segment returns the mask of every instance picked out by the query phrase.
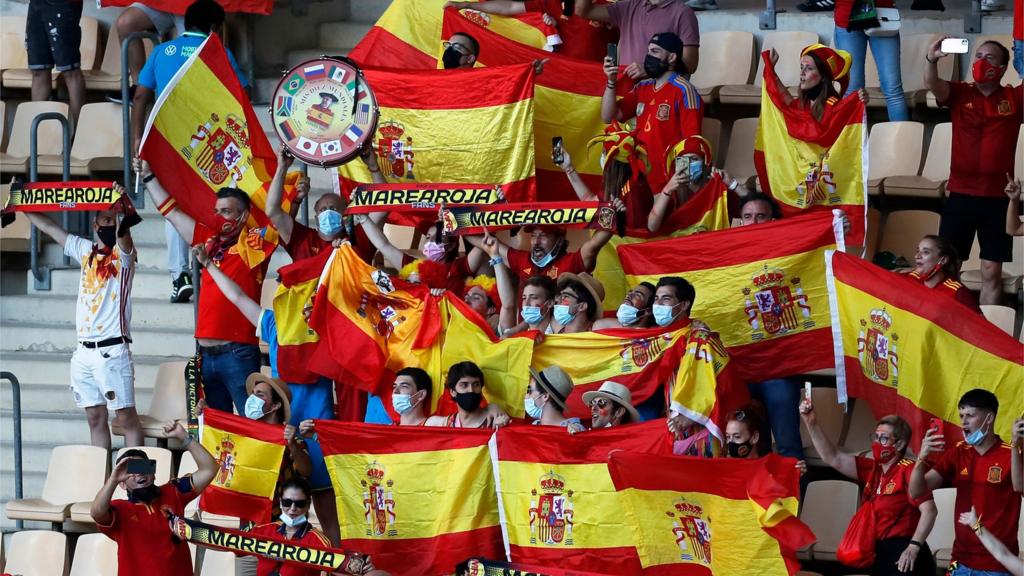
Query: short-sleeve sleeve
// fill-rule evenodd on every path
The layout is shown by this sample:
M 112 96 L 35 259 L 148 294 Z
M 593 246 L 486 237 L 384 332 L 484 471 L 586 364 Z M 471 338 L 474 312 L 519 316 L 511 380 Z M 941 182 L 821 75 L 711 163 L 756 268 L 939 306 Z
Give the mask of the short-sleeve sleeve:
M 143 67 L 139 73 L 137 83 L 142 86 L 151 90 L 156 91 L 157 86 L 155 64 L 156 57 L 161 50 L 154 49 L 148 57 Z
M 507 265 L 513 273 L 518 274 L 520 270 L 529 267 L 530 264 L 528 260 L 529 258 L 526 252 L 522 250 L 513 248 L 509 248 L 507 251 Z
M 867 484 L 874 469 L 874 460 L 860 456 L 855 456 L 855 460 L 857 476 L 857 482 L 860 486 L 864 486 Z
M 949 83 L 949 92 L 945 100 L 937 100 L 937 104 L 942 107 L 954 107 L 961 99 L 967 85 L 965 83 L 953 81 Z
M 617 105 L 623 119 L 627 119 L 635 117 L 637 113 L 636 111 L 638 99 L 637 90 L 640 85 L 637 85 L 624 96 L 618 100 Z
M 952 484 L 956 471 L 956 459 L 958 448 L 946 449 L 934 462 L 932 468 L 943 478 L 943 486 L 948 486 Z
M 64 247 L 64 255 L 72 258 L 81 263 L 84 259 L 92 250 L 93 244 L 85 239 L 73 234 L 68 234 Z
M 585 272 L 592 272 L 592 268 L 588 270 L 581 254 L 578 250 L 565 255 L 559 265 L 559 272 L 567 272 L 578 273 Z
M 277 334 L 276 317 L 273 310 L 263 309 L 260 315 L 259 321 L 257 325 L 257 336 L 263 341 L 269 344 L 277 341 Z
M 699 26 L 695 11 L 687 7 L 680 19 L 680 28 L 677 32 L 684 46 L 699 46 L 700 42 L 699 33 Z
M 620 30 L 628 26 L 623 23 L 628 20 L 628 13 L 632 3 L 636 1 L 646 1 L 644 0 L 622 0 L 617 2 L 607 4 L 606 7 L 611 24 L 620 29 Z
M 129 503 L 124 500 L 113 500 L 110 504 L 110 509 L 111 519 L 109 525 L 104 525 L 97 522 L 96 526 L 99 531 L 112 539 L 116 540 L 117 536 L 120 531 L 119 515 L 123 506 L 127 505 Z

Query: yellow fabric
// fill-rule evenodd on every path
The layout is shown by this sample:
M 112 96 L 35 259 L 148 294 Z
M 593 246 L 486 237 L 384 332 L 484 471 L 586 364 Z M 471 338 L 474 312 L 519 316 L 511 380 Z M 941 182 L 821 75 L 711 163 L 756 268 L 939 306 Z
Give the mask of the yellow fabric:
M 720 377 L 728 364 L 730 359 L 720 340 L 713 334 L 702 328 L 694 328 L 689 331 L 685 355 L 681 361 L 674 380 L 670 396 L 672 408 L 704 426 L 719 440 L 724 440 L 724 435 L 718 424 L 710 419 L 715 410 L 719 393 L 717 389 Z M 734 386 L 733 382 L 725 382 L 724 386 Z
M 603 133 L 604 124 L 601 120 L 600 112 L 601 100 L 600 96 L 590 96 L 567 92 L 542 85 L 540 80 L 536 86 L 534 100 L 536 105 L 534 122 L 535 150 L 549 150 L 553 138 L 557 136 L 563 137 L 563 148 L 568 151 L 578 172 L 582 174 L 601 175 L 600 154 L 588 154 L 587 143 L 592 135 Z M 552 161 L 550 154 L 537 154 L 537 170 L 562 171 Z M 567 125 L 574 128 L 566 131 Z
M 443 534 L 473 530 L 497 525 L 499 520 L 496 494 L 488 446 L 438 451 L 387 454 L 350 454 L 325 456 L 326 465 L 335 486 L 341 539 L 431 538 Z M 383 488 L 393 515 L 388 517 L 385 534 L 375 534 L 371 527 L 366 505 L 374 481 L 367 473 L 370 468 L 383 471 L 383 477 L 375 482 Z M 451 516 L 438 516 L 437 510 L 451 510 Z M 488 511 L 482 518 L 473 516 L 478 509 Z
M 273 497 L 283 460 L 285 447 L 217 429 L 205 423 L 201 435 L 201 443 L 222 466 L 214 478 L 211 485 L 233 491 L 269 499 Z M 229 460 L 234 472 L 225 472 L 225 464 Z
M 296 345 L 319 342 L 319 335 L 309 327 L 303 314 L 303 310 L 310 304 L 319 282 L 319 278 L 313 278 L 304 282 L 298 283 L 289 288 L 282 285 L 278 286 L 273 301 L 273 308 L 277 325 L 277 337 L 279 345 Z
M 773 527 L 790 518 L 794 518 L 798 517 L 799 509 L 799 501 L 796 497 L 776 498 L 767 509 L 763 508 L 751 498 L 750 502 L 757 514 L 758 522 L 763 526 L 769 528 Z
M 577 386 L 625 377 L 640 373 L 647 365 L 659 359 L 664 352 L 686 339 L 690 328 L 673 331 L 642 339 L 629 339 L 591 332 L 545 335 L 543 342 L 534 346 L 532 365 L 537 371 L 555 364 L 566 371 Z M 641 349 L 646 353 L 641 356 L 635 352 Z

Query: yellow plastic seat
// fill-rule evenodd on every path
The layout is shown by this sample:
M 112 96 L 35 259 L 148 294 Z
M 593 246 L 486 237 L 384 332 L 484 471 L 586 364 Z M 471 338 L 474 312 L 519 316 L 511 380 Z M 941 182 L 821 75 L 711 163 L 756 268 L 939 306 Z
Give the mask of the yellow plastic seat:
M 72 176 L 87 177 L 96 172 L 114 172 L 123 170 L 123 141 L 121 105 L 107 102 L 85 104 L 81 109 L 71 150 L 70 171 Z M 61 154 L 48 154 L 39 156 L 39 173 L 60 176 L 63 170 Z
M 938 567 L 944 571 L 951 561 L 951 551 L 954 539 L 954 532 L 957 519 L 954 513 L 956 494 L 956 488 L 941 488 L 933 491 L 932 495 L 937 509 L 937 515 L 932 530 L 925 540 L 935 556 Z
M 877 123 L 872 127 L 868 138 L 869 156 L 869 167 L 868 182 L 869 194 L 876 195 L 884 191 L 884 179 L 891 176 L 916 176 L 919 172 L 922 154 L 924 125 L 918 122 L 905 121 Z
M 764 33 L 761 51 L 769 50 L 774 47 L 779 55 L 776 71 L 783 83 L 790 88 L 799 83 L 800 52 L 807 46 L 819 42 L 818 33 L 805 31 L 770 31 Z M 753 80 L 753 84 L 747 83 L 721 86 L 717 99 L 724 104 L 743 104 L 756 105 L 760 103 L 764 64 L 757 53 L 758 64 Z
M 165 448 L 145 446 L 127 447 L 118 450 L 117 457 L 131 449 L 138 449 L 143 451 L 147 454 L 148 458 L 156 461 L 155 485 L 165 485 L 170 479 L 172 459 L 172 453 Z M 90 509 L 96 491 L 86 500 L 81 500 L 70 507 L 69 520 L 89 524 L 94 522 L 91 516 Z M 119 485 L 113 493 L 112 500 L 127 499 L 127 492 Z
M 919 242 L 924 235 L 937 234 L 939 225 L 940 216 L 936 212 L 921 210 L 902 210 L 889 213 L 885 219 L 879 244 L 879 251 L 888 251 L 898 256 L 904 257 L 909 264 L 913 262 Z
M 105 535 L 98 533 L 92 533 L 79 536 L 76 543 L 74 555 L 69 576 L 88 576 L 111 575 L 117 574 L 118 569 L 117 554 L 117 543 Z
M 853 482 L 837 480 L 819 480 L 808 484 L 799 515 L 800 520 L 809 526 L 817 538 L 816 542 L 807 549 L 798 552 L 798 558 L 819 561 L 836 561 L 836 550 L 859 504 L 859 487 Z
M 66 535 L 60 532 L 41 530 L 25 530 L 12 534 L 10 549 L 4 571 L 8 574 L 24 576 L 65 576 L 68 572 L 68 548 Z
M 187 362 L 182 360 L 163 363 L 159 366 L 149 407 L 146 414 L 138 414 L 145 438 L 165 439 L 169 437 L 162 430 L 165 423 L 174 420 L 183 420 L 187 418 L 187 410 L 185 396 L 184 368 Z M 111 427 L 114 434 L 124 436 L 124 430 L 115 420 Z
M 28 64 L 25 46 L 25 36 L 26 20 L 25 16 L 5 14 L 0 20 L 0 78 L 6 70 L 19 69 L 27 69 Z M 5 88 L 7 86 L 1 83 Z
M 723 164 L 724 170 L 732 177 L 738 180 L 750 189 L 752 181 L 757 176 L 754 161 L 754 146 L 759 118 L 743 118 L 735 120 L 732 126 L 727 150 Z
M 106 479 L 108 460 L 107 451 L 100 447 L 83 445 L 56 446 L 52 451 L 46 477 L 40 497 L 14 500 L 9 501 L 6 506 L 7 518 L 14 520 L 33 520 L 62 524 L 69 516 L 69 510 L 75 502 L 92 501 Z
M 925 162 L 920 175 L 895 175 L 886 178 L 884 182 L 884 192 L 886 196 L 895 196 L 918 197 L 937 199 L 942 198 L 946 192 L 946 183 L 949 178 L 951 150 L 952 125 L 949 121 L 934 126 Z
M 13 174 L 26 174 L 28 170 L 28 159 L 30 152 L 30 133 L 33 118 L 42 113 L 56 112 L 68 117 L 68 107 L 67 103 L 48 101 L 21 103 L 15 111 L 14 120 L 6 150 L 0 157 L 0 169 L 8 177 Z M 63 146 L 62 133 L 60 123 L 54 120 L 48 120 L 40 123 L 38 131 L 38 154 L 61 155 Z
M 745 85 L 749 83 L 751 72 L 754 68 L 755 44 L 753 33 L 746 31 L 713 31 L 702 33 L 700 38 L 702 58 L 700 65 L 690 80 L 706 104 L 717 102 L 719 89 L 727 85 Z
M 871 449 L 872 436 L 877 423 L 866 398 L 852 399 L 852 408 L 849 412 L 847 422 L 840 446 L 843 451 L 859 454 Z
M 199 576 L 235 576 L 235 555 L 230 552 L 208 548 L 205 549 Z
M 92 70 L 98 62 L 100 37 L 98 20 L 91 17 L 83 16 L 80 21 L 81 31 L 80 53 L 82 70 Z M 31 88 L 32 78 L 32 73 L 27 66 L 27 54 L 25 66 L 4 70 L 2 74 L 2 85 L 6 88 L 18 88 L 27 89 Z M 23 24 L 20 51 L 25 53 L 24 38 L 24 26 Z M 53 87 L 56 87 L 60 74 L 56 73 L 52 75 Z
M 714 166 L 722 166 L 722 156 L 719 145 L 721 141 L 722 123 L 720 119 L 704 117 L 702 121 L 701 136 L 708 140 L 711 146 Z

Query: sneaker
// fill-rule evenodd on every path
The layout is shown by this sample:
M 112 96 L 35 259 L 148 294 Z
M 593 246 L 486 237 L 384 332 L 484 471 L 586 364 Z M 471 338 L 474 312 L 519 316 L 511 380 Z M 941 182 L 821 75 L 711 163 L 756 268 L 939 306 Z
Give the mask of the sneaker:
M 172 303 L 188 303 L 194 291 L 191 275 L 186 272 L 182 272 L 177 279 L 172 282 L 172 293 L 170 299 Z
M 692 9 L 696 11 L 711 10 L 717 10 L 718 8 L 716 0 L 687 0 L 686 5 Z
M 797 6 L 798 10 L 805 12 L 815 12 L 832 11 L 835 7 L 835 0 L 807 0 Z
M 122 99 L 122 94 L 120 90 L 114 92 L 109 92 L 105 94 L 105 99 L 110 102 L 117 104 L 123 104 Z M 136 85 L 133 84 L 129 86 L 128 96 L 129 102 L 133 101 L 136 89 Z
M 991 12 L 1005 9 L 1003 3 L 998 0 L 981 0 L 981 11 L 986 12 Z

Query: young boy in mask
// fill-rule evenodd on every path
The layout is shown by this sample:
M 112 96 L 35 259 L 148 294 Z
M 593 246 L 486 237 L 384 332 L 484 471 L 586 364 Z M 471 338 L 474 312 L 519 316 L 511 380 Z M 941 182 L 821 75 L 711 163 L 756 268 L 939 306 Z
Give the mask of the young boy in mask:
M 452 399 L 458 407 L 457 413 L 447 416 L 432 416 L 426 420 L 425 426 L 464 428 L 484 428 L 489 426 L 500 428 L 509 424 L 510 418 L 503 412 L 498 416 L 482 405 L 483 399 L 484 375 L 478 366 L 472 362 L 464 361 L 451 366 L 446 377 L 446 387 Z
M 445 49 L 442 56 L 442 64 L 445 69 L 473 68 L 479 54 L 480 50 L 479 44 L 476 39 L 469 35 L 464 33 L 456 33 L 443 43 Z
M 101 211 L 96 214 L 93 224 L 99 243 L 69 233 L 47 216 L 40 213 L 26 212 L 29 221 L 63 247 L 65 255 L 81 263 L 81 273 L 76 314 L 76 338 L 79 343 L 70 360 L 71 388 L 77 405 L 85 410 L 90 431 L 91 443 L 109 450 L 112 446 L 108 422 L 108 409 L 115 410 L 116 418 L 125 431 L 125 446 L 143 445 L 144 439 L 135 406 L 133 361 L 129 345 L 132 308 L 131 292 L 137 256 L 129 229 L 118 230 L 117 214 L 113 211 Z

